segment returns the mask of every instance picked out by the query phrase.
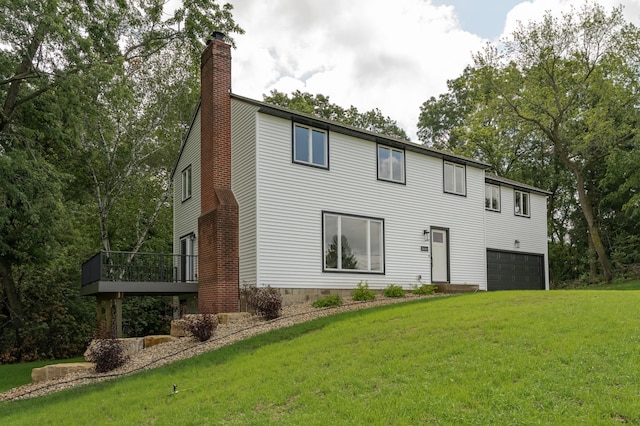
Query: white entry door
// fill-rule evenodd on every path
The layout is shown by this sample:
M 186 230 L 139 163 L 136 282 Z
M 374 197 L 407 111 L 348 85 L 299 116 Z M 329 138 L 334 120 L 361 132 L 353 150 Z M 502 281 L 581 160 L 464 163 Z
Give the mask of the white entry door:
M 449 273 L 448 269 L 449 265 L 449 261 L 448 257 L 449 253 L 448 246 L 448 231 L 441 229 L 432 229 L 431 232 L 432 267 L 432 282 L 449 282 Z

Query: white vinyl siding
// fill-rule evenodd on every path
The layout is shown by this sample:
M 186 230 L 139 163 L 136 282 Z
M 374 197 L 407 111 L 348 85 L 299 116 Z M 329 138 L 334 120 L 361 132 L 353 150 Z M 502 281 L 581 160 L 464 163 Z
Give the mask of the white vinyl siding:
M 548 290 L 548 256 L 546 196 L 528 192 L 529 197 L 530 219 L 526 220 L 512 214 L 495 214 L 489 211 L 485 211 L 486 247 L 490 249 L 544 255 L 545 265 L 545 285 Z M 516 190 L 509 186 L 501 185 L 500 197 L 502 206 L 507 206 L 507 213 L 513 206 Z M 518 243 L 516 249 L 516 239 Z
M 448 162 L 444 162 L 444 192 L 460 195 L 466 195 L 466 169 L 464 165 Z
M 256 249 L 256 126 L 256 114 L 257 108 L 246 103 L 236 100 L 232 100 L 232 123 L 231 128 L 232 132 L 232 189 L 239 206 L 239 275 L 240 285 L 256 285 L 257 256 Z
M 200 110 L 198 109 L 195 117 L 184 144 L 180 157 L 176 166 L 172 184 L 173 188 L 174 199 L 173 208 L 174 213 L 173 218 L 173 251 L 176 255 L 180 253 L 180 239 L 190 234 L 198 235 L 198 218 L 200 214 L 200 132 L 201 125 L 200 120 Z M 183 191 L 183 175 L 182 171 L 188 167 L 190 167 L 191 187 L 191 196 L 183 202 L 181 202 Z M 194 255 L 198 255 L 198 243 L 196 239 L 193 246 Z
M 333 273 L 323 271 L 323 254 L 322 212 L 338 212 L 342 214 L 384 219 L 384 274 L 365 275 L 370 287 L 381 289 L 393 283 L 407 287 L 421 276 L 422 282 L 428 282 L 431 275 L 430 253 L 420 250 L 425 244 L 423 231 L 431 226 L 448 228 L 450 239 L 450 283 L 475 284 L 486 289 L 486 259 L 484 241 L 484 171 L 470 166 L 466 168 L 466 183 L 467 197 L 451 197 L 442 191 L 443 160 L 410 151 L 405 152 L 406 185 L 379 185 L 376 178 L 377 144 L 333 131 L 330 136 L 331 171 L 301 167 L 291 162 L 292 125 L 290 120 L 258 113 L 257 206 L 258 284 L 287 288 L 354 288 L 363 277 L 361 273 Z

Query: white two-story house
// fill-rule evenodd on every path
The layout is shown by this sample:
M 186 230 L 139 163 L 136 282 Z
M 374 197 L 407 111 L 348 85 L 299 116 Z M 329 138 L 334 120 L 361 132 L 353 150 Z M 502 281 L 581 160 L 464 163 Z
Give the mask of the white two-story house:
M 545 191 L 486 173 L 487 165 L 477 161 L 238 96 L 230 92 L 231 70 L 230 47 L 217 32 L 202 56 L 202 98 L 174 168 L 174 253 L 199 256 L 197 265 L 184 261 L 180 272 L 199 281 L 199 310 L 216 312 L 237 310 L 238 284 L 278 287 L 284 296 L 324 294 L 352 289 L 363 280 L 373 289 L 382 289 L 393 283 L 407 288 L 420 282 L 475 286 L 480 290 L 517 289 L 548 289 L 547 212 Z

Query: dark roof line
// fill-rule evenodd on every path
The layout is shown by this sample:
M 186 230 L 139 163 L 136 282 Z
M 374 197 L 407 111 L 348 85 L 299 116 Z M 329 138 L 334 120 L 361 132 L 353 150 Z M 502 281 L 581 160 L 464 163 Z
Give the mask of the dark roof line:
M 485 181 L 489 183 L 493 183 L 500 184 L 513 187 L 514 188 L 536 193 L 547 196 L 552 194 L 551 192 L 529 185 L 492 174 L 487 173 L 485 176 Z
M 347 135 L 415 152 L 450 161 L 461 163 L 482 169 L 487 169 L 491 166 L 483 162 L 471 159 L 458 155 L 439 150 L 391 136 L 384 135 L 323 118 L 263 102 L 237 95 L 232 93 L 230 97 L 259 107 L 261 112 L 287 119 L 294 119 L 304 124 L 314 125 L 318 127 L 324 126 L 333 131 Z

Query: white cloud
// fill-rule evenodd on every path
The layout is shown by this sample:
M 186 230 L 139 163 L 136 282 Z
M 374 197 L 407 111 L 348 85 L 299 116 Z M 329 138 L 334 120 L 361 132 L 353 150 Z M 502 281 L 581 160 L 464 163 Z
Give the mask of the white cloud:
M 383 0 L 295 0 L 229 0 L 234 6 L 233 14 L 235 21 L 245 29 L 246 34 L 234 36 L 237 47 L 233 52 L 233 93 L 260 100 L 273 89 L 288 93 L 296 89 L 329 96 L 331 101 L 344 107 L 354 105 L 361 111 L 377 108 L 398 122 L 407 132 L 412 140 L 416 140 L 417 123 L 420 105 L 425 101 L 446 91 L 446 81 L 460 76 L 465 66 L 472 62 L 472 54 L 480 50 L 488 40 L 461 29 L 453 6 L 434 6 L 430 0 L 405 0 L 398 2 Z M 532 0 L 519 3 L 507 14 L 503 36 L 510 34 L 516 27 L 518 21 L 539 20 L 547 9 L 557 13 L 568 10 L 569 6 L 582 4 L 585 0 Z M 624 0 L 626 16 L 636 24 L 640 16 L 640 0 Z M 611 7 L 619 2 L 614 0 L 600 0 L 600 4 Z
M 446 90 L 446 80 L 457 77 L 471 60 L 472 53 L 480 49 L 485 41 L 479 37 L 461 30 L 451 6 L 432 6 L 430 1 L 407 0 L 398 4 L 382 0 L 322 1 L 307 0 L 293 2 L 281 0 L 258 2 L 247 0 L 230 0 L 234 7 L 234 18 L 246 31 L 245 35 L 234 37 L 238 48 L 233 51 L 233 92 L 259 100 L 273 88 L 288 93 L 295 89 L 329 96 L 331 101 L 345 107 L 353 105 L 362 111 L 377 108 L 397 121 L 414 140 L 420 105 L 431 96 L 436 96 Z

